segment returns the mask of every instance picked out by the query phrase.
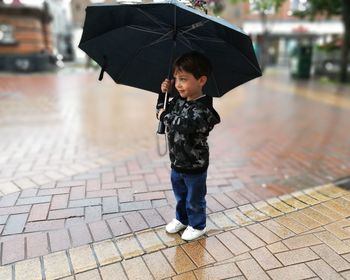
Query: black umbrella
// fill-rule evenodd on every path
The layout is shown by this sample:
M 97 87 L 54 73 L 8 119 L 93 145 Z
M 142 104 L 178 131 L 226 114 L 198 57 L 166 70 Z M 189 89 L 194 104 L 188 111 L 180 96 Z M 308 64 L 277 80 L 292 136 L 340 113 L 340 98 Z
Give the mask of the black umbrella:
M 173 58 L 192 50 L 196 50 L 205 54 L 211 61 L 213 65 L 213 74 L 209 79 L 205 93 L 214 97 L 218 97 L 235 87 L 256 77 L 261 76 L 261 72 L 249 37 L 233 25 L 219 18 L 203 14 L 199 11 L 175 1 L 171 1 L 167 3 L 158 3 L 123 5 L 95 5 L 87 7 L 83 33 L 79 47 L 101 66 L 113 79 L 117 83 L 135 87 L 158 93 L 161 82 L 167 74 Z
M 219 18 L 207 15 L 195 9 L 173 0 L 165 3 L 99 5 L 87 6 L 86 15 L 81 41 L 79 47 L 102 67 L 100 79 L 102 79 L 103 71 L 107 72 L 116 83 L 130 86 L 158 93 L 160 89 L 160 84 L 166 77 L 170 78 L 172 61 L 182 54 L 194 50 L 199 51 L 209 58 L 213 67 L 213 72 L 203 90 L 205 94 L 218 98 L 237 86 L 262 75 L 255 55 L 250 37 L 233 25 Z

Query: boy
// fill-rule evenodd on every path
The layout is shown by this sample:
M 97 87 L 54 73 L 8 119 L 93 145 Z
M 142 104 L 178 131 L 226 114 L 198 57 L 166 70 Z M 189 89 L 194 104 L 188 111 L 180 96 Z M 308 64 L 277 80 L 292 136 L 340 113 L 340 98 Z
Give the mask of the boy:
M 175 233 L 186 228 L 181 237 L 187 241 L 195 239 L 206 233 L 206 205 L 205 196 L 207 191 L 206 186 L 207 170 L 209 163 L 209 149 L 207 141 L 207 137 L 214 126 L 220 122 L 220 118 L 218 114 L 214 109 L 212 105 L 212 98 L 203 94 L 202 89 L 206 83 L 211 71 L 211 65 L 209 60 L 205 56 L 198 52 L 192 52 L 184 54 L 175 61 L 173 69 L 175 81 L 175 87 L 180 95 L 173 98 L 165 110 L 160 109 L 157 116 L 166 125 L 169 148 L 169 152 L 171 163 L 171 180 L 174 193 L 177 202 L 176 209 L 176 219 L 173 219 L 166 227 L 167 233 Z M 170 81 L 166 78 L 161 85 L 161 89 L 162 93 L 169 91 L 174 80 Z

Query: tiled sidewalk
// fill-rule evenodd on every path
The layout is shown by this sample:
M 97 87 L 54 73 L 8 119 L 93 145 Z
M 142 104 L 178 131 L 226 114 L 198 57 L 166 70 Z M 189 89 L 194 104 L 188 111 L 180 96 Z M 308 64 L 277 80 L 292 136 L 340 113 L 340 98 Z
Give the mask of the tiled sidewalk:
M 266 247 L 283 266 L 290 267 L 277 257 L 282 251 L 271 251 L 268 246 L 278 241 L 268 243 L 258 232 L 274 232 L 280 242 L 292 236 L 281 236 L 273 230 L 273 225 L 288 229 L 295 235 L 303 235 L 314 227 L 331 232 L 328 225 L 339 222 L 342 228 L 346 228 L 346 214 L 328 217 L 324 210 L 344 200 L 336 199 L 321 207 L 322 200 L 339 194 L 340 189 L 328 188 L 315 192 L 310 187 L 327 184 L 350 174 L 350 121 L 349 90 L 340 93 L 318 84 L 293 82 L 282 72 L 266 72 L 263 79 L 255 80 L 214 102 L 223 120 L 210 136 L 211 162 L 208 178 L 207 210 L 211 227 L 210 237 L 194 243 L 177 245 L 180 240 L 164 235 L 163 225 L 172 219 L 174 200 L 169 179 L 169 162 L 167 157 L 159 157 L 155 150 L 154 96 L 138 90 L 116 85 L 107 78 L 102 85 L 96 83 L 96 72 L 74 75 L 0 76 L 0 193 L 0 261 L 2 274 L 10 272 L 19 279 L 30 279 L 28 272 L 41 272 L 39 278 L 61 272 L 71 275 L 79 271 L 75 279 L 100 279 L 93 274 L 122 269 L 121 275 L 129 275 L 129 279 L 138 279 L 128 267 L 142 268 L 146 264 L 152 275 L 157 276 L 150 254 L 162 264 L 166 258 L 171 271 L 179 276 L 184 272 L 193 271 L 182 277 L 205 279 L 204 273 L 214 273 L 218 264 L 223 271 L 228 267 L 250 279 L 243 266 L 237 266 L 239 260 L 249 267 L 254 267 L 252 260 L 259 261 L 252 252 Z M 176 255 L 177 251 L 191 259 L 188 270 L 177 270 L 175 262 L 182 262 Z M 252 248 L 243 237 L 249 233 L 257 235 L 264 244 Z M 203 250 L 203 264 L 198 262 L 192 252 L 193 248 Z M 46 263 L 56 263 L 56 258 L 60 269 L 45 272 Z M 241 245 L 242 255 L 230 247 L 233 240 Z M 215 246 L 222 248 L 222 257 L 215 251 Z M 270 277 L 270 268 L 260 264 Z M 79 260 L 79 256 L 87 257 L 86 263 Z M 317 274 L 311 265 L 306 266 Z
M 4 280 L 59 279 L 71 280 L 92 279 L 185 279 L 309 279 L 350 279 L 350 194 L 347 190 L 331 185 L 324 185 L 314 188 L 307 189 L 296 198 L 283 197 L 273 203 L 262 201 L 209 215 L 208 236 L 197 241 L 187 242 L 182 241 L 179 235 L 166 234 L 163 226 L 90 244 L 9 265 L 0 268 L 0 279 Z

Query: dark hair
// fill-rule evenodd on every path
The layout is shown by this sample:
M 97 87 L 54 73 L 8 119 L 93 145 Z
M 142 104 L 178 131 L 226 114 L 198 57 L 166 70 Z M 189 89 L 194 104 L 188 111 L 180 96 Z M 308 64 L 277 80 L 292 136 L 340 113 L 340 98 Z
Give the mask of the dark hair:
M 208 78 L 212 70 L 212 66 L 211 63 L 207 57 L 200 53 L 196 51 L 192 51 L 182 55 L 178 58 L 176 60 L 174 63 L 173 68 L 173 72 L 180 71 L 185 71 L 190 73 L 197 79 L 198 79 L 202 76 L 207 76 Z

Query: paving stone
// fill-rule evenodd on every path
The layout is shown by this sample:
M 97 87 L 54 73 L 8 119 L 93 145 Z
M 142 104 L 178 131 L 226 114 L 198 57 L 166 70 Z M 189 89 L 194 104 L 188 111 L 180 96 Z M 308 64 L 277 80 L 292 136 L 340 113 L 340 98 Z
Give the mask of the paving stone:
M 349 246 L 345 243 L 329 232 L 325 231 L 325 232 L 316 233 L 315 235 L 338 254 L 342 254 L 349 253 L 350 251 L 350 246 Z
M 70 240 L 69 236 L 68 231 L 64 229 L 64 230 L 53 231 L 49 232 L 49 237 L 51 252 L 54 252 L 64 250 L 70 248 L 71 244 L 70 245 Z
M 247 226 L 248 231 L 249 230 L 257 236 L 266 243 L 269 244 L 279 241 L 280 239 L 277 235 L 272 232 L 260 224 L 255 224 Z
M 178 274 L 184 273 L 190 271 L 191 271 L 196 268 L 195 264 L 193 262 L 184 251 L 181 247 L 182 246 L 176 246 L 178 247 L 173 247 L 165 249 L 162 251 L 165 256 L 169 262 L 176 272 Z
M 285 214 L 281 212 L 268 204 L 264 201 L 260 201 L 258 202 L 253 203 L 253 206 L 259 210 L 260 211 L 271 217 L 275 217 Z
M 50 205 L 51 204 L 47 203 L 45 204 L 37 204 L 33 205 L 31 211 L 30 210 L 28 221 L 35 221 L 46 220 L 48 213 Z
M 303 190 L 304 193 L 321 202 L 325 201 L 330 200 L 330 197 L 324 195 L 318 192 L 313 188 L 309 189 L 307 189 Z
M 76 208 L 90 206 L 96 206 L 102 205 L 102 199 L 100 198 L 90 198 L 88 199 L 74 200 L 70 200 L 69 203 L 69 208 Z
M 102 213 L 104 214 L 115 213 L 119 211 L 119 207 L 118 198 L 116 197 L 103 197 L 102 202 Z
M 238 225 L 243 226 L 254 223 L 253 222 L 253 221 L 246 216 L 237 209 L 235 208 L 233 209 L 232 209 L 224 211 L 225 215 L 227 216 L 234 222 Z
M 305 247 L 309 247 L 315 245 L 321 244 L 322 243 L 317 237 L 312 234 L 308 234 L 304 235 L 301 235 L 293 237 L 287 239 L 282 241 L 289 249 L 296 249 Z
M 193 272 L 187 272 L 176 276 L 171 279 L 173 280 L 197 280 L 197 279 Z
M 131 212 L 131 213 L 124 215 L 124 218 L 133 232 L 134 232 L 146 229 L 148 228 L 148 226 L 147 224 L 140 214 L 141 213 L 135 212 Z
M 218 213 L 213 213 L 209 215 L 208 216 L 213 223 L 218 226 L 221 230 L 232 228 L 238 225 L 236 224 L 232 221 L 222 212 L 216 212 Z
M 148 253 L 152 252 L 157 251 L 166 247 L 158 237 L 156 233 L 152 230 L 145 230 L 147 231 L 140 232 L 136 234 L 136 237 L 145 251 Z
M 267 273 L 269 274 L 272 279 L 277 280 L 283 279 L 286 280 L 295 280 L 311 278 L 311 277 L 316 276 L 305 264 L 295 264 L 297 265 L 293 265 L 268 271 Z
M 111 263 L 120 261 L 122 258 L 115 245 L 111 240 L 107 240 L 105 241 L 100 242 L 96 243 L 93 243 L 93 248 L 96 254 L 99 264 L 103 266 Z
M 216 237 L 235 255 L 239 255 L 246 252 L 250 251 L 249 247 L 247 246 L 234 235 L 230 232 L 226 232 L 219 234 Z
M 284 226 L 292 231 L 297 234 L 299 234 L 308 231 L 308 228 L 303 225 L 299 223 L 294 219 L 293 219 L 288 216 L 283 216 L 274 219 L 276 222 Z
M 301 212 L 302 210 L 298 212 L 296 212 L 290 213 L 288 216 L 298 222 L 302 224 L 308 228 L 311 229 L 317 228 L 323 225 L 320 224 L 320 223 L 313 219 L 305 215 Z
M 292 192 L 291 195 L 301 201 L 308 205 L 314 205 L 319 203 L 321 201 L 319 201 L 308 195 L 300 191 L 295 191 L 297 192 Z
M 252 233 L 245 228 L 241 228 L 230 231 L 234 234 L 241 240 L 249 247 L 252 249 L 255 249 L 266 245 L 265 242 L 264 242 Z
M 15 214 L 28 213 L 30 211 L 31 207 L 31 205 L 24 205 L 20 206 L 15 206 L 0 208 L 0 215 L 10 215 Z
M 69 254 L 73 268 L 75 274 L 76 273 L 83 272 L 92 269 L 96 268 L 97 266 L 93 253 L 89 245 L 85 245 L 75 248 L 73 248 L 69 250 Z
M 95 270 L 92 270 L 80 273 L 75 275 L 75 279 L 78 280 L 84 280 L 88 279 L 95 280 L 101 280 L 101 278 L 97 269 L 93 269 Z
M 1 264 L 4 265 L 22 260 L 24 259 L 25 255 L 24 256 L 25 250 L 24 237 L 22 236 L 16 236 L 11 239 L 3 242 L 2 245 L 2 260 Z
M 246 205 L 240 206 L 238 207 L 241 212 L 252 220 L 255 221 L 261 221 L 270 218 L 263 213 L 259 211 L 250 204 L 248 204 Z
M 306 263 L 308 267 L 310 267 L 314 273 L 315 272 L 321 279 L 333 279 L 331 280 L 343 279 L 337 272 L 324 261 L 321 258 L 320 260 L 316 260 L 309 262 Z
M 170 247 L 178 245 L 185 243 L 185 241 L 181 239 L 180 235 L 178 234 L 170 234 L 166 232 L 164 227 L 156 229 L 155 230 L 156 234 L 159 236 L 162 241 L 166 246 Z
M 240 275 L 242 274 L 235 264 L 231 263 L 227 264 L 226 264 L 198 269 L 194 271 L 195 274 L 198 279 L 208 279 L 213 280 L 226 279 Z
M 129 227 L 123 217 L 115 217 L 117 218 L 107 219 L 106 221 L 111 230 L 113 235 L 116 236 L 118 236 L 130 233 L 131 231 Z
M 269 245 L 266 246 L 266 247 L 270 252 L 274 254 L 277 253 L 287 251 L 289 250 L 288 247 L 287 247 L 281 242 L 276 242 L 276 243 Z
M 222 261 L 233 257 L 233 254 L 219 241 L 216 237 L 212 236 L 204 239 L 199 240 L 200 244 L 214 257 L 216 261 Z
M 18 198 L 20 194 L 20 192 L 15 192 L 17 193 L 12 193 L 1 197 L 0 203 L 0 207 L 8 207 L 13 206 L 15 205 Z M 1 182 L 0 184 L 0 191 L 1 189 Z
M 50 209 L 53 210 L 61 209 L 69 207 L 68 206 L 68 204 L 69 194 L 62 194 L 58 195 L 54 195 L 52 199 Z
M 65 209 L 55 210 L 49 211 L 49 214 L 48 219 L 50 220 L 54 220 L 67 218 L 76 217 L 80 217 L 84 216 L 84 208 L 68 208 L 70 209 Z
M 0 266 L 0 279 L 5 280 L 12 280 L 12 266 Z
M 332 184 L 326 184 L 328 185 L 324 185 L 315 187 L 315 190 L 320 192 L 325 195 L 330 197 L 335 198 L 342 196 L 346 191 Z
M 133 211 L 145 209 L 149 209 L 153 207 L 152 206 L 151 201 L 139 201 L 135 202 L 128 202 L 120 203 L 120 211 L 125 212 L 129 211 Z
M 45 272 L 46 280 L 51 280 L 60 278 L 71 275 L 70 269 L 67 256 L 65 251 L 62 252 L 54 253 L 47 255 L 43 257 L 44 270 Z
M 26 260 L 16 263 L 15 268 L 15 278 L 18 280 L 33 280 L 42 279 L 41 266 L 39 258 L 35 258 L 35 259 Z
M 26 246 L 27 258 L 32 258 L 45 255 L 49 253 L 49 248 L 47 234 L 45 233 L 33 233 L 35 234 L 31 234 L 26 237 Z
M 295 211 L 296 209 L 290 206 L 277 198 L 271 198 L 265 201 L 271 205 L 271 206 L 284 213 L 289 213 Z
M 99 221 L 92 223 L 89 224 L 89 228 L 92 235 L 94 241 L 101 241 L 112 237 L 111 233 L 110 233 L 107 225 L 105 221 L 101 220 L 103 221 Z
M 10 215 L 4 229 L 2 233 L 3 235 L 7 235 L 19 233 L 22 233 L 24 229 L 28 216 L 28 214 L 17 214 L 15 215 Z
M 317 204 L 319 205 L 312 206 L 312 210 L 313 209 L 326 216 L 327 216 L 334 221 L 342 219 L 345 216 L 337 212 L 332 210 L 324 205 L 325 204 Z
M 99 268 L 101 273 L 101 275 L 103 280 L 115 280 L 116 275 L 118 275 L 118 280 L 128 280 L 122 267 L 120 263 L 115 263 L 110 265 L 104 266 Z
M 42 203 L 46 203 L 51 202 L 51 196 L 37 196 L 39 197 L 23 198 L 19 198 L 16 203 L 17 206 L 25 205 L 29 205 Z
M 79 225 L 73 226 L 69 228 L 69 232 L 71 237 L 72 245 L 74 246 L 78 246 L 87 244 L 93 241 L 90 233 L 86 224 L 81 224 Z
M 339 255 L 337 254 L 331 249 L 327 246 L 323 244 L 311 247 L 312 250 L 318 255 L 327 263 L 332 267 L 338 272 L 343 271 L 350 269 L 350 264 L 343 258 Z
M 165 224 L 165 222 L 155 209 L 148 209 L 144 210 L 141 210 L 140 213 L 142 216 L 146 221 L 149 226 L 153 228 Z
M 343 217 L 347 217 L 350 216 L 350 209 L 347 208 L 342 206 L 342 205 L 338 203 L 339 202 L 334 200 L 331 200 L 324 202 L 323 205 L 329 208 L 333 211 L 343 216 Z
M 278 236 L 283 239 L 294 236 L 295 234 L 291 231 L 285 227 L 273 220 L 262 221 L 262 225 L 274 233 Z
M 283 201 L 285 203 L 293 207 L 294 208 L 298 209 L 302 209 L 309 206 L 305 203 L 297 199 L 289 194 L 284 194 L 286 195 L 279 196 L 279 199 Z
M 155 279 L 163 279 L 167 277 L 171 277 L 177 274 L 175 272 L 169 264 L 166 259 L 161 252 L 154 252 L 143 256 L 143 259 L 146 264 L 148 268 L 151 272 Z
M 126 259 L 142 255 L 144 252 L 137 241 L 137 239 L 132 235 L 129 235 L 121 237 L 115 239 L 116 244 L 120 251 L 123 257 Z
M 300 248 L 302 249 L 291 250 L 291 251 L 279 253 L 275 254 L 275 255 L 283 264 L 285 266 L 301 263 L 317 259 L 319 258 L 311 249 L 307 248 Z
M 350 226 L 350 221 L 346 220 L 342 220 L 335 222 L 328 225 L 324 226 L 325 229 L 330 232 L 338 238 L 342 240 L 350 238 L 350 231 L 344 228 Z
M 122 262 L 122 264 L 125 270 L 128 277 L 128 279 L 143 280 L 154 279 L 151 274 L 141 257 L 137 257 L 137 258 L 130 259 Z
M 280 267 L 282 267 L 282 265 L 275 256 L 270 253 L 267 249 L 263 247 L 252 251 L 250 252 L 251 254 L 254 258 L 265 271 L 268 270 Z
M 194 241 L 194 242 L 187 243 L 182 245 L 181 246 L 187 254 L 192 260 L 196 265 L 198 267 L 205 266 L 209 264 L 214 263 L 215 261 L 205 248 L 202 247 L 198 241 Z
M 237 265 L 241 271 L 242 271 L 244 276 L 248 279 L 250 279 L 255 280 L 253 279 L 260 280 L 269 279 L 268 275 L 264 272 L 264 271 L 255 260 L 251 259 L 247 259 L 249 260 L 245 260 L 237 262 Z

